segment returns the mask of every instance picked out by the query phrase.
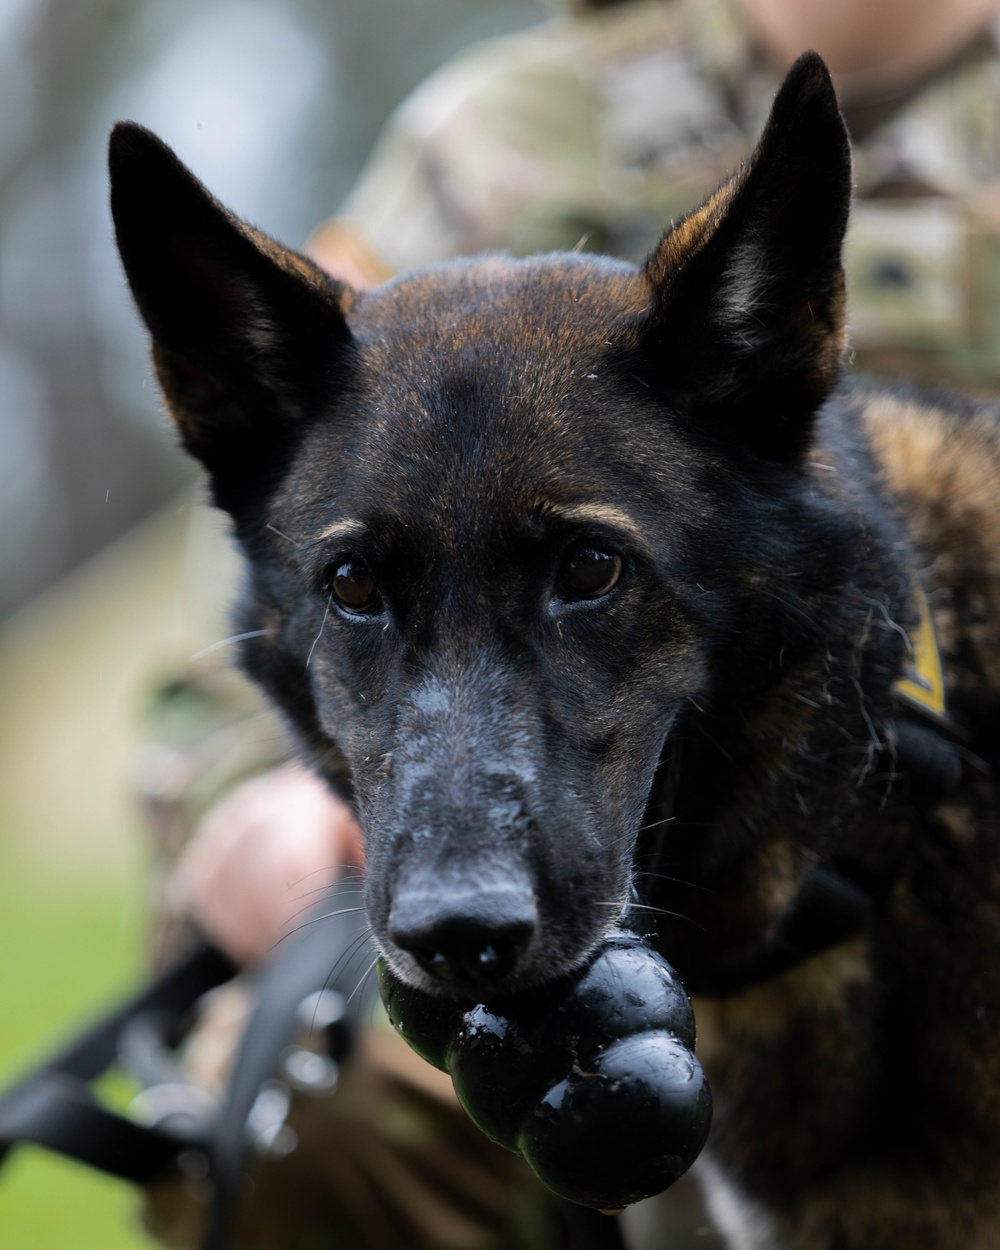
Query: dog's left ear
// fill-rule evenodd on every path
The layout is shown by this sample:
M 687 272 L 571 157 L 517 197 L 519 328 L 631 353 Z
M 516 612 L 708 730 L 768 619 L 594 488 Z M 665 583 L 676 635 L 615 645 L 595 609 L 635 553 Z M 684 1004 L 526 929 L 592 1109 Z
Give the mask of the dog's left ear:
M 797 461 L 809 443 L 814 413 L 833 385 L 845 347 L 844 281 L 841 254 L 851 194 L 851 162 L 849 141 L 826 66 L 815 53 L 805 53 L 792 67 L 775 101 L 763 135 L 748 162 L 702 206 L 665 235 L 645 266 L 645 276 L 652 289 L 654 307 L 642 345 L 651 374 L 659 383 L 679 390 L 698 424 L 714 436 L 737 441 L 769 459 Z
M 209 470 L 217 503 L 233 512 L 266 489 L 267 480 L 278 474 L 302 428 L 349 366 L 351 338 L 344 315 L 354 294 L 306 260 L 229 214 L 158 137 L 135 123 L 123 122 L 114 127 L 109 147 L 112 210 L 119 250 L 135 300 L 151 334 L 156 371 L 170 411 L 188 451 L 201 460 Z

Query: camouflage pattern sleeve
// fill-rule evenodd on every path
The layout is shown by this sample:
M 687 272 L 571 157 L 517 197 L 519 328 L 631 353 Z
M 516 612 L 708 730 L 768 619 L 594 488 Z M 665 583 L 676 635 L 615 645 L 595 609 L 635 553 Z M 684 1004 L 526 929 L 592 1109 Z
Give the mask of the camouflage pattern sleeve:
M 368 166 L 335 222 L 361 240 L 388 273 L 495 247 L 518 255 L 579 246 L 639 260 L 668 225 L 697 203 L 745 157 L 779 77 L 756 51 L 735 0 L 639 0 L 477 46 L 434 75 L 393 115 Z M 993 32 L 908 98 L 846 109 L 855 140 L 858 194 L 846 251 L 852 340 L 857 365 L 882 374 L 995 388 L 1000 378 L 1000 54 Z
M 722 84 L 705 74 L 684 7 L 675 0 L 643 0 L 573 19 L 555 20 L 526 33 L 474 46 L 427 80 L 393 115 L 357 185 L 336 219 L 360 232 L 394 272 L 484 250 L 502 249 L 518 255 L 573 248 L 640 256 L 650 245 L 665 222 L 694 206 L 708 184 L 745 152 L 746 133 L 731 117 Z
M 1000 380 L 1000 62 L 996 37 L 984 38 L 947 71 L 862 135 L 856 145 L 857 194 L 846 249 L 851 337 L 859 365 L 887 376 L 905 374 L 925 382 L 945 381 L 968 387 L 995 387 Z
M 540 30 L 475 47 L 428 80 L 398 109 L 387 126 L 359 184 L 342 208 L 341 218 L 358 226 L 392 271 L 424 265 L 459 255 L 499 247 L 518 252 L 571 247 L 591 231 L 601 235 L 612 204 L 601 172 L 600 101 L 566 24 L 555 23 Z

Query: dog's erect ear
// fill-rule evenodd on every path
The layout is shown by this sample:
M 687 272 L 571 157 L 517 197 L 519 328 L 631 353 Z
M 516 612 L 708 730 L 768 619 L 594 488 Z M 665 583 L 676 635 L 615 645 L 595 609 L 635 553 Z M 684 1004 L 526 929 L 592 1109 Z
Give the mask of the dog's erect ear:
M 276 473 L 294 442 L 296 431 L 325 395 L 331 379 L 349 358 L 350 336 L 344 314 L 353 294 L 299 255 L 284 248 L 228 213 L 155 134 L 127 121 L 113 128 L 109 150 L 112 210 L 118 246 L 135 300 L 152 336 L 154 364 L 170 410 L 188 450 L 209 468 L 217 502 L 233 511 L 261 486 L 261 476 Z
M 682 390 L 699 422 L 714 435 L 737 440 L 769 458 L 792 462 L 800 457 L 809 441 L 813 414 L 834 383 L 845 346 L 844 287 L 841 253 L 851 194 L 850 145 L 827 69 L 816 53 L 805 53 L 792 67 L 775 101 L 760 143 L 742 169 L 702 206 L 665 235 L 645 266 L 645 275 L 653 290 L 654 308 L 643 347 L 656 380 Z

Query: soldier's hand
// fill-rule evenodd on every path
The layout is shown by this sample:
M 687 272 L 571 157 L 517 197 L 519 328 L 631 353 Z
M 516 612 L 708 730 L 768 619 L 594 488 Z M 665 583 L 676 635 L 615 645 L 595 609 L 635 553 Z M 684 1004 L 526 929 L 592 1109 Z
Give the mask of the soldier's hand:
M 228 954 L 241 963 L 253 962 L 266 955 L 276 942 L 304 920 L 321 891 L 343 874 L 361 876 L 363 856 L 360 831 L 348 806 L 334 797 L 317 777 L 297 764 L 290 764 L 240 785 L 207 815 L 180 860 L 169 887 L 175 902 Z

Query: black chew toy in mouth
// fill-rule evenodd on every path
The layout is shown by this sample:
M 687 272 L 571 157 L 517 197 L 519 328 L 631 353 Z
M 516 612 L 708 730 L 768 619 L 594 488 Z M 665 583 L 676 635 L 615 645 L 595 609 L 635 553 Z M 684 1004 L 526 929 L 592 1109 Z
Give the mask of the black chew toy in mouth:
M 620 1208 L 663 1191 L 691 1165 L 705 1144 L 711 1119 L 711 1094 L 694 1050 L 694 1019 L 686 992 L 667 962 L 635 933 L 622 928 L 606 938 L 588 965 L 572 978 L 471 1006 L 416 990 L 400 982 L 380 960 L 378 972 L 380 991 L 393 1026 L 419 1055 L 451 1075 L 458 1098 L 473 1122 L 496 1143 L 521 1154 L 547 1188 L 574 1203 L 607 1210 Z

